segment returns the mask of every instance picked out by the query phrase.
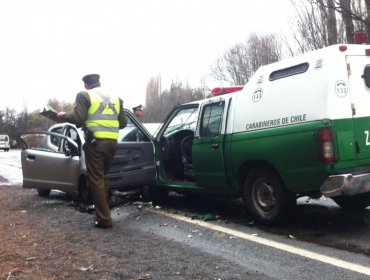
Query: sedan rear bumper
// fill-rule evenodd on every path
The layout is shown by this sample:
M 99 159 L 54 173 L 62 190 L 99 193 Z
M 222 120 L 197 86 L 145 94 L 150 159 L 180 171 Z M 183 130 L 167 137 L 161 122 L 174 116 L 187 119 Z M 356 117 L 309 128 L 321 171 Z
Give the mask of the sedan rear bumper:
M 370 192 L 370 172 L 365 174 L 356 175 L 348 174 L 334 175 L 327 178 L 324 182 L 320 188 L 321 193 L 325 196 L 328 197 L 343 196 L 341 195 L 347 196 L 351 196 L 359 194 L 364 193 Z

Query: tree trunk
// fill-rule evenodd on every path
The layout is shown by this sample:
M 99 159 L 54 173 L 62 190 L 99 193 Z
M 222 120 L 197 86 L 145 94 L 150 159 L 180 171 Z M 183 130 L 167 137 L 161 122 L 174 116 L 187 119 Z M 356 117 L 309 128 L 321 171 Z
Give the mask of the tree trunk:
M 338 40 L 337 24 L 336 19 L 334 5 L 334 0 L 327 0 L 328 9 L 327 12 L 328 19 L 327 20 L 328 40 L 328 44 L 331 45 L 337 44 Z M 348 0 L 343 0 L 346 1 Z
M 352 18 L 351 1 L 352 0 L 339 0 L 339 1 L 341 8 L 342 14 L 342 18 L 345 28 L 346 33 L 346 37 L 347 43 L 354 43 L 354 26 Z
M 365 0 L 367 14 L 366 15 L 365 23 L 364 21 L 366 27 L 366 31 L 368 35 L 367 43 L 369 43 L 370 31 L 370 0 Z

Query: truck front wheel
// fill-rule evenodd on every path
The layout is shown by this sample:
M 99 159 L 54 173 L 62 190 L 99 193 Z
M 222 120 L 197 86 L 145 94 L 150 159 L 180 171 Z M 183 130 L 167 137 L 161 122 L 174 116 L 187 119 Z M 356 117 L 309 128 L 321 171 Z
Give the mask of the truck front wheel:
M 296 202 L 294 195 L 290 194 L 283 186 L 277 175 L 271 170 L 267 168 L 259 168 L 251 171 L 247 176 L 244 183 L 244 198 L 246 205 L 248 211 L 258 223 L 266 225 L 278 225 L 286 218 L 289 212 Z
M 355 210 L 360 210 L 364 209 L 370 205 L 370 193 L 363 193 L 365 194 L 360 194 L 353 196 L 348 196 L 350 197 L 344 196 L 332 197 L 332 198 L 335 202 L 337 204 L 344 209 Z

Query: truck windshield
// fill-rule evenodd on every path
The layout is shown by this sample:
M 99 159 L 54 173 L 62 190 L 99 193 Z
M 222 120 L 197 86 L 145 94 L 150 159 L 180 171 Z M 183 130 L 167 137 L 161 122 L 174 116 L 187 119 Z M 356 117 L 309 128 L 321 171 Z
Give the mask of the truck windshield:
M 194 108 L 186 108 L 179 111 L 177 113 L 173 119 L 171 121 L 162 135 L 166 137 L 180 130 L 182 130 L 186 129 L 195 131 L 197 118 L 198 107 Z

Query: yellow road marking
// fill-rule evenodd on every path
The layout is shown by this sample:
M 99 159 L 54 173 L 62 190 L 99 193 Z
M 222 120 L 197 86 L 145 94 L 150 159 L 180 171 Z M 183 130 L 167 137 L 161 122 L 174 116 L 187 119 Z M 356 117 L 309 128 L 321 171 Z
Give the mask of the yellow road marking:
M 353 271 L 359 273 L 370 276 L 370 268 L 362 265 L 345 261 L 303 249 L 282 243 L 274 241 L 264 238 L 252 235 L 217 225 L 198 220 L 193 220 L 190 218 L 175 214 L 166 212 L 162 210 L 151 208 L 150 211 L 172 218 L 189 223 L 213 230 L 227 234 L 267 246 L 271 247 L 291 253 L 297 255 L 307 258 L 325 263 L 338 267 Z

